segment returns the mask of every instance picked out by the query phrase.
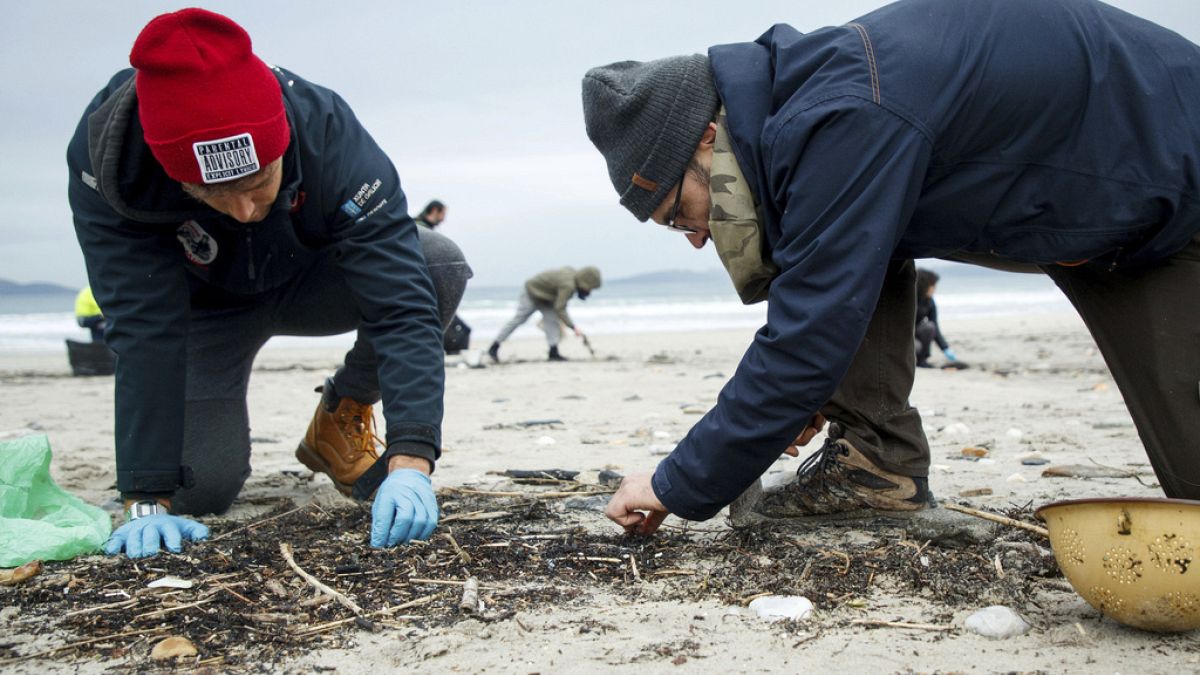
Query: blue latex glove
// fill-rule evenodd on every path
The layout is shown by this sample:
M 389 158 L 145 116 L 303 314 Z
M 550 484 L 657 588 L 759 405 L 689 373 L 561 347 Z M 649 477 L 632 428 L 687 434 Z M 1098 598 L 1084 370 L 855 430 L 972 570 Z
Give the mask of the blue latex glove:
M 377 490 L 372 508 L 372 522 L 370 542 L 373 547 L 390 547 L 400 543 L 407 543 L 415 539 L 424 540 L 430 537 L 438 523 L 439 512 L 431 481 L 427 475 L 415 469 L 398 469 L 391 472 Z
M 958 360 L 953 350 L 949 348 L 942 350 L 944 355 L 949 361 L 954 362 Z
M 135 519 L 127 522 L 112 533 L 105 545 L 105 552 L 110 555 L 115 555 L 125 551 L 129 558 L 142 558 L 158 555 L 161 541 L 171 553 L 180 553 L 183 539 L 191 541 L 199 541 L 209 538 L 209 529 L 202 523 L 178 516 L 166 514 L 156 514 Z

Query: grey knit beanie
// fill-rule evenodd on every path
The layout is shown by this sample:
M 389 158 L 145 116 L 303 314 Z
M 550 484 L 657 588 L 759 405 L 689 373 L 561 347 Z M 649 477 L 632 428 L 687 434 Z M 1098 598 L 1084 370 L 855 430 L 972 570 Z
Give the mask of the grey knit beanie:
M 610 177 L 623 205 L 644 223 L 683 175 L 709 122 L 713 120 L 720 104 L 707 56 L 695 54 L 645 62 L 623 61 L 591 69 L 585 75 L 582 85 L 583 104 L 587 134 L 606 160 Z

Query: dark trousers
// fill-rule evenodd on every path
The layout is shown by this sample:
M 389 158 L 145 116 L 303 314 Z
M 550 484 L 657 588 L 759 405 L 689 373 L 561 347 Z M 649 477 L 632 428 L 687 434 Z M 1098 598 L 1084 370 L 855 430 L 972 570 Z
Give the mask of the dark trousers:
M 937 326 L 930 321 L 926 320 L 921 323 L 916 325 L 914 333 L 916 345 L 915 350 L 917 363 L 926 365 L 931 355 L 932 345 L 936 337 L 938 330 Z
M 192 468 L 195 481 L 193 487 L 176 492 L 171 505 L 174 512 L 194 515 L 224 512 L 230 506 L 250 474 L 250 430 L 246 397 L 249 378 L 255 356 L 270 337 L 277 335 L 304 336 L 331 336 L 357 329 L 362 320 L 356 302 L 332 254 L 324 255 L 294 283 L 254 298 L 252 303 L 239 303 L 194 297 L 188 338 L 187 385 L 182 463 Z M 425 228 L 418 228 L 424 254 L 433 283 L 443 327 L 451 322 L 472 272 L 458 247 L 449 238 Z M 336 392 L 363 403 L 375 403 L 380 397 L 375 352 L 361 331 L 342 365 L 333 376 Z
M 1121 392 L 1162 488 L 1167 497 L 1200 499 L 1200 463 L 1196 458 L 1200 432 L 1200 287 L 1200 235 L 1189 246 L 1158 266 L 1137 270 L 1113 270 L 1097 265 L 1043 267 L 1082 315 Z M 891 265 L 876 312 L 848 373 L 831 401 L 822 411 L 834 424 L 830 435 L 843 436 L 884 469 L 909 476 L 927 476 L 930 451 L 916 410 L 907 404 L 915 372 L 911 335 L 915 311 L 915 285 L 911 260 Z
M 929 448 L 918 411 L 908 403 L 914 380 L 916 356 L 913 347 L 913 327 L 916 314 L 916 274 L 913 260 L 894 261 L 889 265 L 879 300 L 865 336 L 844 379 L 822 412 L 830 422 L 829 436 L 836 438 L 844 438 L 882 468 L 895 473 L 911 476 L 927 476 L 930 460 Z
M 1190 245 L 1159 266 L 1137 271 L 1109 270 L 1099 266 L 1085 265 L 1077 267 L 1048 266 L 1044 269 L 1077 308 L 1096 342 L 1132 416 L 1162 489 L 1167 497 L 1200 499 L 1200 308 L 1200 235 Z

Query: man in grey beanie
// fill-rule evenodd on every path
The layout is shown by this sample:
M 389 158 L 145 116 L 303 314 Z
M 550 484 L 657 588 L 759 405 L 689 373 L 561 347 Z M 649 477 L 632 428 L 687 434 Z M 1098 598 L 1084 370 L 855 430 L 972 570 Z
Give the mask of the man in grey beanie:
M 934 504 L 928 484 L 929 448 L 918 412 L 908 404 L 916 363 L 910 339 L 916 304 L 914 257 L 944 258 L 1051 276 L 1084 317 L 1121 390 L 1166 495 L 1200 499 L 1200 466 L 1187 451 L 1200 436 L 1200 352 L 1195 349 L 1200 327 L 1200 159 L 1200 48 L 1170 31 L 1093 0 L 1012 0 L 1002 3 L 901 0 L 846 25 L 803 34 L 780 23 L 754 42 L 715 46 L 707 54 L 613 64 L 588 71 L 582 85 L 587 134 L 603 155 L 621 203 L 636 216 L 681 232 L 699 249 L 711 239 L 743 302 L 769 301 L 767 318 L 715 406 L 653 472 L 628 476 L 606 509 L 613 521 L 647 535 L 669 514 L 706 520 L 747 490 L 781 453 L 794 454 L 830 420 L 826 444 L 802 464 L 794 481 L 756 500 L 759 515 L 782 517 L 920 510 Z

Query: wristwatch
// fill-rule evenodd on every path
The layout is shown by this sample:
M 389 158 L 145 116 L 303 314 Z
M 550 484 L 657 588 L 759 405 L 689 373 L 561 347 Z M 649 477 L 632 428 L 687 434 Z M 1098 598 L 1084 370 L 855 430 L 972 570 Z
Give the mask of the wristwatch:
M 125 517 L 127 522 L 144 517 L 159 514 L 169 514 L 169 509 L 163 504 L 154 500 L 137 500 L 127 504 L 125 510 Z

